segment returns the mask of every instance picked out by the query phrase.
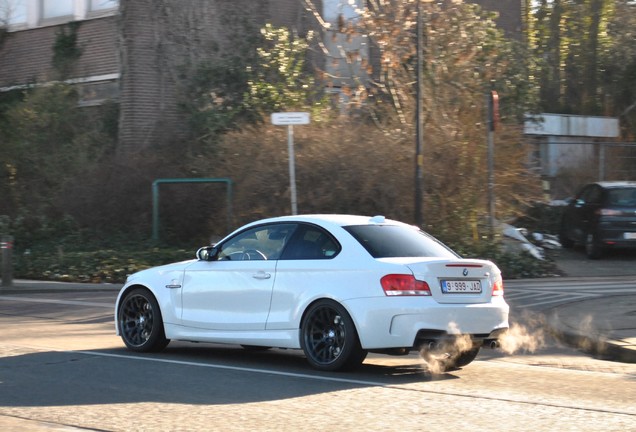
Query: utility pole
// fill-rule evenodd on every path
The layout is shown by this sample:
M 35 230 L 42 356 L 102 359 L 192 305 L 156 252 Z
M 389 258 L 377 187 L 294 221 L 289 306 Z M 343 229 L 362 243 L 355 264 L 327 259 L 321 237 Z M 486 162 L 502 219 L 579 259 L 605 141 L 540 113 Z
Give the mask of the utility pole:
M 498 121 L 499 114 L 498 105 L 498 93 L 494 90 L 490 90 L 487 95 L 487 113 L 488 119 L 487 124 L 488 128 L 487 137 L 487 149 L 488 171 L 488 204 L 489 224 L 493 234 L 495 231 L 495 203 L 494 180 L 494 134 Z
M 423 65 L 422 54 L 422 21 L 421 0 L 417 0 L 417 4 L 416 47 L 417 51 L 416 72 L 416 111 L 415 115 L 416 129 L 415 168 L 415 193 L 414 202 L 415 208 L 414 210 L 415 222 L 418 227 L 423 227 L 423 217 L 422 204 L 423 194 L 422 190 L 423 176 L 423 155 L 422 153 L 423 141 L 422 85 L 422 69 Z

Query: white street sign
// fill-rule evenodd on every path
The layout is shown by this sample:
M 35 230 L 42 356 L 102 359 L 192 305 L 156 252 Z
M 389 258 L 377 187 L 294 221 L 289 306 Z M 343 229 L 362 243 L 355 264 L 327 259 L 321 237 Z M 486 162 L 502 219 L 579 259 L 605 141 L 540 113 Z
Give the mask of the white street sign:
M 310 123 L 310 116 L 308 112 L 281 112 L 279 113 L 272 113 L 271 120 L 273 125 L 280 125 L 287 126 L 288 132 L 289 173 L 290 177 L 290 194 L 292 215 L 297 215 L 296 179 L 295 178 L 295 162 L 293 138 L 293 125 L 306 125 Z
M 278 113 L 272 113 L 271 118 L 272 124 L 277 125 L 305 125 L 310 123 L 310 116 L 308 112 L 280 112 Z

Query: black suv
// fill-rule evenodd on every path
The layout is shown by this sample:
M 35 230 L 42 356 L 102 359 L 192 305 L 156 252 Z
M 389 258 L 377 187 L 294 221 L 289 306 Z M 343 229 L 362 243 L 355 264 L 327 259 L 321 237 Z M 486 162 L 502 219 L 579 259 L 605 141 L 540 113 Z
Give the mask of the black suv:
M 588 258 L 596 259 L 601 257 L 604 250 L 610 247 L 621 247 L 636 248 L 636 182 L 596 182 L 584 186 L 564 210 L 560 231 L 560 240 L 563 247 L 568 248 L 577 243 L 584 244 Z

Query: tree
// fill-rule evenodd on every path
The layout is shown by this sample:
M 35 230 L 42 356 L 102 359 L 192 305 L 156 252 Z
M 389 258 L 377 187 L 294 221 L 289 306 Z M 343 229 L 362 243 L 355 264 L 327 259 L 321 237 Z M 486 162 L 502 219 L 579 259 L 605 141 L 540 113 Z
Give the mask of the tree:
M 424 40 L 423 55 L 423 93 L 425 148 L 425 211 L 431 224 L 447 225 L 451 230 L 466 220 L 480 220 L 484 214 L 486 112 L 485 95 L 493 88 L 500 93 L 503 125 L 497 144 L 498 163 L 497 168 L 498 212 L 499 218 L 507 218 L 536 197 L 538 182 L 527 180 L 535 177 L 526 168 L 519 122 L 525 112 L 536 109 L 532 104 L 536 100 L 532 83 L 527 81 L 528 70 L 532 65 L 522 46 L 506 39 L 495 23 L 493 14 L 484 12 L 476 5 L 450 1 L 421 4 Z M 358 78 L 352 77 L 343 90 L 349 101 L 368 110 L 376 125 L 395 137 L 400 137 L 401 146 L 412 146 L 414 131 L 416 84 L 415 76 L 417 4 L 416 0 L 394 0 L 381 2 L 372 1 L 358 9 L 355 19 L 340 19 L 338 25 L 330 25 L 328 33 L 340 32 L 351 36 L 364 35 L 375 53 L 365 68 L 371 81 L 362 87 Z M 355 52 L 345 57 L 351 62 L 360 61 L 360 56 Z M 347 50 L 345 43 L 338 49 Z
M 262 116 L 276 111 L 307 109 L 313 112 L 315 120 L 324 105 L 323 90 L 316 84 L 315 71 L 307 69 L 305 62 L 309 45 L 315 34 L 311 30 L 303 39 L 286 28 L 277 28 L 267 23 L 261 30 L 263 44 L 256 49 L 257 55 L 257 61 L 255 65 L 248 67 L 249 79 L 248 83 L 249 92 L 246 96 L 246 104 L 254 111 Z
M 5 193 L 0 214 L 16 215 L 22 212 L 64 214 L 64 210 L 59 207 L 57 199 L 64 185 L 100 159 L 110 149 L 108 136 L 100 128 L 99 113 L 84 110 L 78 107 L 78 97 L 72 86 L 63 84 L 56 84 L 32 89 L 25 92 L 22 100 L 16 100 L 6 106 L 0 117 L 0 134 L 3 138 L 0 144 L 1 165 L 4 171 L 0 186 Z
M 504 124 L 497 135 L 497 184 L 499 217 L 505 219 L 514 215 L 539 195 L 539 183 L 525 165 L 526 155 L 518 120 L 531 100 L 532 89 L 525 79 L 527 66 L 516 57 L 520 47 L 505 39 L 494 23 L 492 15 L 484 14 L 477 6 L 452 2 L 439 2 L 422 8 L 425 27 L 424 75 L 425 139 L 425 220 L 429 230 L 459 238 L 473 235 L 486 212 L 486 111 L 485 96 L 494 84 L 502 97 Z M 367 57 L 343 44 L 336 47 L 351 67 L 341 70 L 364 71 L 364 75 L 341 77 L 341 91 L 350 106 L 323 124 L 299 128 L 296 154 L 299 207 L 303 212 L 334 211 L 374 214 L 380 213 L 406 220 L 412 219 L 415 83 L 415 1 L 368 2 L 350 22 L 342 18 L 337 25 L 325 27 L 324 38 L 334 38 L 332 33 L 339 32 L 343 41 L 361 35 L 369 39 L 375 53 Z M 209 175 L 233 177 L 237 180 L 236 210 L 239 217 L 266 216 L 283 212 L 287 206 L 286 155 L 276 129 L 264 125 L 231 133 L 218 143 L 217 162 Z M 278 110 L 308 106 L 311 99 L 294 92 L 312 87 L 303 85 L 308 75 L 302 76 L 293 50 L 286 41 L 280 50 L 275 44 L 259 49 L 262 71 L 275 73 L 261 74 L 253 86 L 261 92 L 259 98 Z M 326 87 L 330 85 L 333 75 L 323 71 Z M 287 98 L 285 103 L 277 104 L 279 95 Z
M 535 66 L 529 70 L 529 77 L 538 77 L 538 85 L 541 89 L 540 98 L 541 111 L 546 112 L 586 115 L 599 115 L 620 117 L 623 136 L 632 141 L 636 135 L 636 95 L 633 84 L 636 74 L 636 50 L 634 46 L 634 27 L 636 23 L 636 4 L 631 0 L 542 0 L 538 2 L 531 2 L 528 17 L 528 44 L 530 53 L 536 60 Z

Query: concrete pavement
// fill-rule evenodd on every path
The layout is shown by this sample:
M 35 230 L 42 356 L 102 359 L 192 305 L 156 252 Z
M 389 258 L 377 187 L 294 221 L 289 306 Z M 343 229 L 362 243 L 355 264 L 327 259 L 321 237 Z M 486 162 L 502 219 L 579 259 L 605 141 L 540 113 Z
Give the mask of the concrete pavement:
M 549 325 L 557 337 L 569 345 L 576 347 L 605 359 L 629 363 L 636 363 L 636 289 L 634 294 L 602 297 L 565 304 L 554 309 L 548 318 Z M 632 283 L 636 285 L 636 275 Z
M 603 297 L 563 304 L 553 309 L 547 318 L 547 322 L 554 336 L 566 343 L 605 359 L 630 363 L 636 363 L 636 288 L 633 294 L 616 296 Z M 122 285 L 111 284 L 70 283 L 43 281 L 13 280 L 13 286 L 0 288 L 0 294 L 10 294 L 29 292 L 80 291 L 94 290 L 109 291 L 118 291 Z M 628 285 L 636 285 L 636 276 L 626 278 Z
M 548 318 L 548 322 L 555 335 L 568 344 L 606 359 L 636 364 L 636 288 L 630 294 L 601 297 L 564 304 L 554 309 Z M 607 278 L 620 278 L 627 287 L 636 287 L 636 251 L 621 249 L 607 251 L 602 259 L 591 260 L 586 257 L 583 249 L 579 247 L 569 249 L 548 250 L 548 256 L 553 259 L 563 277 L 605 280 Z

